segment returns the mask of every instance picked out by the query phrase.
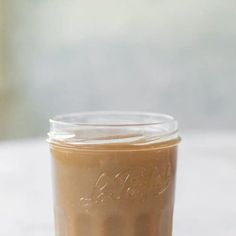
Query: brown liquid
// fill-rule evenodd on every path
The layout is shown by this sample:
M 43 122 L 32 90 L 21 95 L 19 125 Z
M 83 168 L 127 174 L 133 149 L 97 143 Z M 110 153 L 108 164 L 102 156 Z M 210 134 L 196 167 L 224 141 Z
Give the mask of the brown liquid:
M 87 150 L 88 146 L 63 146 L 63 144 L 51 144 L 51 149 L 53 160 L 53 170 L 54 177 L 56 236 L 172 236 L 172 218 L 173 214 L 177 148 L 176 140 L 158 144 L 135 146 L 130 144 L 122 145 L 114 145 L 104 144 L 94 145 Z

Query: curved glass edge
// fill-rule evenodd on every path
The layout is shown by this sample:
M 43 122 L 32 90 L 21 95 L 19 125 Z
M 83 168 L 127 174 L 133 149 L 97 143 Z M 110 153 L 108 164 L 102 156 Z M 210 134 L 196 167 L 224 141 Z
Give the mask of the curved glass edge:
M 50 130 L 47 140 L 50 144 L 63 147 L 92 149 L 101 147 L 105 145 L 110 147 L 117 148 L 126 145 L 126 146 L 145 147 L 152 145 L 164 146 L 159 144 L 173 145 L 177 145 L 181 140 L 178 134 L 178 125 L 177 120 L 170 116 L 164 114 L 152 113 L 124 112 L 91 112 L 87 113 L 77 113 L 59 116 L 56 117 L 73 116 L 80 116 L 81 114 L 86 116 L 95 115 L 104 115 L 110 114 L 114 115 L 119 114 L 127 115 L 131 114 L 137 116 L 154 116 L 151 118 L 165 117 L 164 121 L 160 122 L 158 120 L 153 120 L 153 122 L 125 124 L 101 124 L 79 123 L 60 121 L 52 119 L 50 121 Z

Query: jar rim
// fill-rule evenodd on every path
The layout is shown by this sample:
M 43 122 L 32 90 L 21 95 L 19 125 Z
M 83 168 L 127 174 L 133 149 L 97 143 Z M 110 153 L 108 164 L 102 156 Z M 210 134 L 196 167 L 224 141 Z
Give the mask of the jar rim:
M 145 112 L 127 111 L 94 111 L 90 112 L 71 113 L 56 116 L 50 120 L 50 131 L 48 134 L 50 143 L 56 142 L 60 142 L 64 144 L 84 145 L 97 144 L 95 145 L 104 144 L 116 144 L 142 145 L 176 139 L 178 138 L 178 124 L 176 119 L 169 115 L 158 113 Z
M 176 123 L 177 126 L 177 120 L 173 117 L 169 115 L 162 113 L 147 112 L 129 111 L 91 111 L 89 112 L 84 112 L 72 113 L 57 115 L 52 118 L 49 120 L 51 124 L 55 124 L 66 126 L 68 125 L 77 126 L 112 127 L 141 126 L 145 126 L 160 125 L 168 123 Z M 126 116 L 129 116 L 136 119 L 141 118 L 146 119 L 146 121 L 136 121 L 132 120 L 132 122 L 122 121 L 115 123 L 114 121 L 112 122 L 102 121 L 104 122 L 92 121 L 82 121 L 82 118 L 90 118 L 95 117 L 95 121 L 99 116 L 103 116 L 107 118 L 112 118 L 112 115 L 116 120 L 118 117 L 123 118 Z M 79 118 L 81 118 L 80 122 Z

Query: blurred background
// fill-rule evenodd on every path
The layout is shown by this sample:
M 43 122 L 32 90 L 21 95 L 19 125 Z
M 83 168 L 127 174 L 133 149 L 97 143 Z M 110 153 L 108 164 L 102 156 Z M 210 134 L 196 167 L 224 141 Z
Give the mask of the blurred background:
M 182 130 L 226 130 L 231 131 L 236 129 L 235 91 L 236 87 L 236 33 L 235 29 L 236 15 L 236 0 L 165 0 L 116 0 L 73 0 L 69 1 L 0 0 L 0 139 L 11 139 L 46 135 L 48 128 L 48 119 L 56 114 L 61 113 L 97 110 L 140 110 L 169 113 L 175 116 L 180 122 Z

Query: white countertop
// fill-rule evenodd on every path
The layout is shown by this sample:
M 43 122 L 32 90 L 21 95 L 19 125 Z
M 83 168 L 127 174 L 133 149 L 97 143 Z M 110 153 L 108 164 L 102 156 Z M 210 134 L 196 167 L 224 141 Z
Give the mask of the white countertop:
M 177 183 L 176 202 L 174 224 L 174 236 L 236 236 L 236 134 L 222 133 L 199 133 L 183 135 L 183 141 L 180 146 L 179 155 Z M 53 222 L 52 197 L 49 153 L 47 143 L 42 139 L 34 139 L 30 140 L 4 142 L 0 143 L 0 236 L 53 236 Z

